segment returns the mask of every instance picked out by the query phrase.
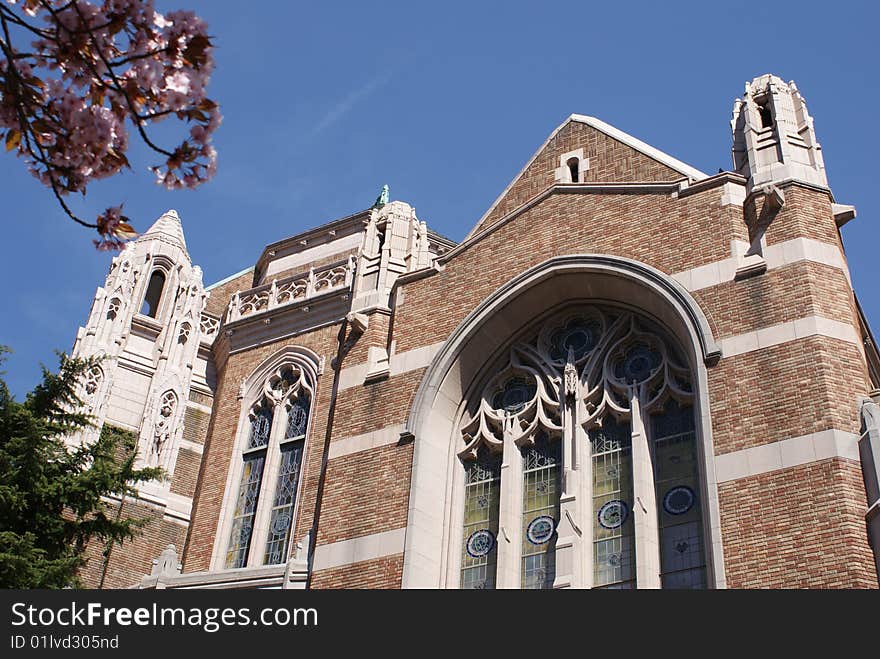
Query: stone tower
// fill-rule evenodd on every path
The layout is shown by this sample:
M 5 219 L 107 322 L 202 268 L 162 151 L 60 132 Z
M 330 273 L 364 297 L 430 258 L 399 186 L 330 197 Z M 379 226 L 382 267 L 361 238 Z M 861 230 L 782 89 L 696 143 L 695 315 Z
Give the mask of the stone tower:
M 127 500 L 124 505 L 140 508 L 132 516 L 149 517 L 153 526 L 134 543 L 147 545 L 142 550 L 152 557 L 171 540 L 182 546 L 188 525 L 192 498 L 201 454 L 201 445 L 184 437 L 184 419 L 192 416 L 189 407 L 206 414 L 211 410 L 192 401 L 200 393 L 210 396 L 208 353 L 219 323 L 201 313 L 208 295 L 203 288 L 201 269 L 190 261 L 179 216 L 171 209 L 113 259 L 105 283 L 96 292 L 86 326 L 79 329 L 72 353 L 75 357 L 101 357 L 101 362 L 88 373 L 81 394 L 96 426 L 71 440 L 93 440 L 105 423 L 134 432 L 137 437 L 137 464 L 163 467 L 168 478 L 140 485 L 137 503 Z M 101 568 L 100 584 L 108 575 L 100 560 L 91 560 L 88 572 Z
M 787 83 L 775 76 L 766 73 L 746 84 L 743 98 L 735 100 L 732 119 L 734 171 L 745 176 L 751 189 L 792 179 L 819 186 L 828 187 L 821 148 L 816 138 L 812 117 L 808 113 L 805 101 L 794 82 Z

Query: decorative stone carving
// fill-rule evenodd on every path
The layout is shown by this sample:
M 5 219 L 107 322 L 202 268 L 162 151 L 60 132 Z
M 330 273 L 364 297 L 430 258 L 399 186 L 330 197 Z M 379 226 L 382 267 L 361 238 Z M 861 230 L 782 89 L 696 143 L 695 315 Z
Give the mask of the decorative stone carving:
M 178 401 L 177 395 L 172 391 L 166 391 L 162 396 L 159 403 L 154 426 L 149 462 L 153 464 L 160 464 L 163 451 L 173 430 L 173 422 Z
M 169 544 L 160 554 L 158 558 L 152 560 L 151 576 L 170 577 L 181 573 L 182 568 L 176 548 L 174 544 Z
M 557 436 L 562 430 L 563 403 L 560 392 L 574 400 L 578 410 L 577 417 L 584 430 L 601 425 L 602 416 L 610 413 L 621 419 L 631 418 L 630 395 L 636 392 L 647 412 L 661 406 L 669 395 L 684 402 L 693 399 L 689 370 L 663 337 L 663 332 L 625 310 L 589 306 L 551 320 L 529 338 L 515 344 L 510 348 L 505 366 L 485 385 L 476 410 L 462 420 L 461 431 L 466 445 L 459 455 L 474 459 L 480 444 L 498 452 L 503 444 L 503 432 L 510 432 L 518 445 L 529 443 L 538 429 Z
M 306 273 L 295 275 L 244 291 L 236 292 L 229 303 L 226 320 L 230 321 L 264 312 L 273 308 L 304 301 L 334 291 L 351 287 L 355 268 L 355 262 L 353 256 L 347 259 L 318 269 L 311 269 Z

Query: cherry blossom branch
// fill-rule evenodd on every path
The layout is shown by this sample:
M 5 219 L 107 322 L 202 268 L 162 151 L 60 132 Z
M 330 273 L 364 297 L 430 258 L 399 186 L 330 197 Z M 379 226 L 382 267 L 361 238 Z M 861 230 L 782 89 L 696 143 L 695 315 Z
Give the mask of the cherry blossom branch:
M 79 224 L 99 229 L 99 248 L 120 248 L 123 239 L 135 235 L 119 206 L 106 209 L 92 225 L 75 216 L 63 198 L 71 192 L 85 193 L 89 181 L 114 175 L 129 164 L 125 155 L 128 145 L 127 118 L 146 146 L 166 159 L 163 167 L 150 167 L 165 188 L 194 187 L 211 178 L 216 168 L 216 153 L 209 142 L 221 119 L 217 104 L 204 95 L 213 65 L 212 45 L 204 23 L 189 11 L 177 11 L 162 15 L 153 9 L 154 0 L 0 0 L 0 18 L 3 22 L 2 52 L 7 64 L 0 71 L 0 138 L 5 138 L 6 151 L 17 150 L 33 174 L 50 188 L 65 213 Z M 161 120 L 172 114 L 192 124 L 187 135 L 175 149 L 165 149 L 152 140 L 146 129 L 148 122 Z M 16 52 L 12 44 L 11 25 L 38 37 L 29 52 Z M 50 28 L 40 29 L 14 13 L 8 5 L 17 5 L 29 16 L 43 15 Z

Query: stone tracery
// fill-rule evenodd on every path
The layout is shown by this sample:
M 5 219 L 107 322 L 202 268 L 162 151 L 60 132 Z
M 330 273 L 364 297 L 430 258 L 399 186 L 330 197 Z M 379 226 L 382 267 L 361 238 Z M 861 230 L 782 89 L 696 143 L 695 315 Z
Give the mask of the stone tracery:
M 554 436 L 562 431 L 562 417 L 565 398 L 573 398 L 578 409 L 577 418 L 585 430 L 601 425 L 603 416 L 610 413 L 622 421 L 631 417 L 630 397 L 637 396 L 644 411 L 653 412 L 670 396 L 681 402 L 692 401 L 693 395 L 689 372 L 677 352 L 664 337 L 663 331 L 631 312 L 619 309 L 590 306 L 547 321 L 537 334 L 510 347 L 505 365 L 482 389 L 477 410 L 462 421 L 461 430 L 465 445 L 459 456 L 473 458 L 481 444 L 492 450 L 501 450 L 503 430 L 508 427 L 518 445 L 526 444 L 539 428 Z

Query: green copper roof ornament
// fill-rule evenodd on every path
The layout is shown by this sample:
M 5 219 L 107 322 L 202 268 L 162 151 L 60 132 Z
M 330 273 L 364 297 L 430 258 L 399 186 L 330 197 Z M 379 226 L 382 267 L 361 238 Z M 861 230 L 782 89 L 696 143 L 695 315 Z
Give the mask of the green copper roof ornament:
M 389 199 L 389 186 L 386 184 L 382 186 L 382 190 L 380 194 L 375 201 L 371 209 L 379 209 L 383 207 L 388 203 Z

